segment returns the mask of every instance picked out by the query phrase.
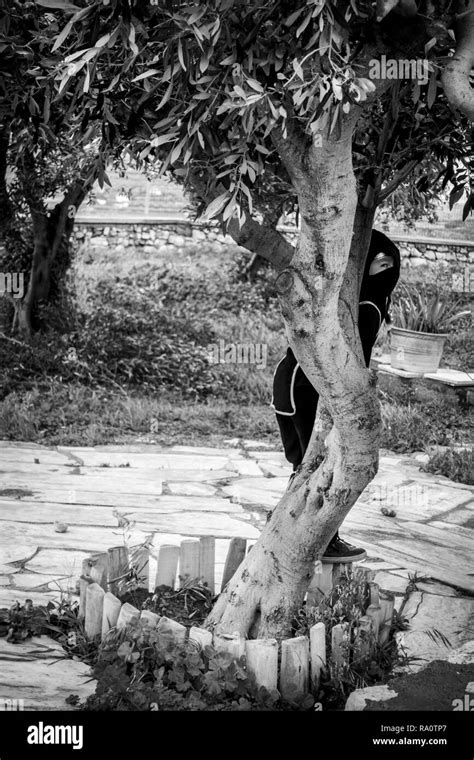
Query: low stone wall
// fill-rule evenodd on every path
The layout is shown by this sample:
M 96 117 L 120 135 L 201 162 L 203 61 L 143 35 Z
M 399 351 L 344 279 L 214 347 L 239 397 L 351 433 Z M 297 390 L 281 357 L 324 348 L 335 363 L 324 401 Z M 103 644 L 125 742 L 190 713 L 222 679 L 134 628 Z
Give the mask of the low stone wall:
M 205 226 L 183 221 L 164 220 L 153 222 L 146 221 L 140 222 L 135 221 L 117 223 L 97 222 L 76 222 L 74 237 L 76 244 L 84 249 L 85 254 L 91 253 L 94 248 L 105 248 L 112 249 L 118 253 L 122 253 L 132 249 L 142 248 L 145 253 L 155 254 L 159 255 L 177 253 L 205 244 L 215 253 L 221 252 L 224 247 L 238 248 L 231 237 L 223 235 L 218 226 Z
M 221 252 L 223 248 L 238 248 L 230 236 L 223 235 L 217 225 L 207 226 L 180 219 L 159 219 L 153 220 L 139 219 L 124 219 L 119 222 L 93 221 L 76 221 L 75 241 L 87 253 L 92 253 L 92 249 L 102 247 L 112 249 L 118 253 L 139 247 L 147 253 L 160 255 L 178 253 L 205 244 L 215 253 Z M 455 272 L 463 271 L 474 255 L 474 242 L 411 237 L 393 234 L 389 236 L 401 247 L 402 267 L 407 277 L 413 276 L 434 277 L 439 267 Z M 290 242 L 296 242 L 297 232 L 292 227 L 280 227 L 281 231 Z

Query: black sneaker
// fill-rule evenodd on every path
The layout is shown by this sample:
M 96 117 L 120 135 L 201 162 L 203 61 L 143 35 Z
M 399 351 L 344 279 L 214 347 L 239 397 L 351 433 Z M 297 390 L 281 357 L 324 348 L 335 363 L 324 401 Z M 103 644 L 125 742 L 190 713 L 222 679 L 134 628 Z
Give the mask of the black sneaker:
M 322 563 L 346 563 L 357 562 L 364 559 L 367 555 L 366 551 L 360 548 L 354 546 L 341 539 L 337 533 L 331 541 L 321 559 Z

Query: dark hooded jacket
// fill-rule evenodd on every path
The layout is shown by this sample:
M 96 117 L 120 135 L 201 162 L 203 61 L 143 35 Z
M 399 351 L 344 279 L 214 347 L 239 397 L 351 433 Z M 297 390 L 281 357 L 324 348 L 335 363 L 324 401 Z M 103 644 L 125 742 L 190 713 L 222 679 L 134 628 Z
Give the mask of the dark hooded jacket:
M 398 247 L 383 233 L 373 229 L 362 281 L 360 296 L 358 325 L 366 366 L 369 366 L 372 350 L 382 323 L 387 320 L 391 294 L 399 278 L 400 270 L 400 255 Z M 298 399 L 298 390 L 304 391 L 303 395 L 307 398 L 308 386 L 312 387 L 297 361 L 290 347 L 285 356 L 276 367 L 273 383 L 273 395 L 271 405 L 278 415 L 293 416 L 296 410 L 295 395 Z M 376 255 L 381 252 L 391 255 L 394 260 L 394 266 L 369 277 L 369 269 Z

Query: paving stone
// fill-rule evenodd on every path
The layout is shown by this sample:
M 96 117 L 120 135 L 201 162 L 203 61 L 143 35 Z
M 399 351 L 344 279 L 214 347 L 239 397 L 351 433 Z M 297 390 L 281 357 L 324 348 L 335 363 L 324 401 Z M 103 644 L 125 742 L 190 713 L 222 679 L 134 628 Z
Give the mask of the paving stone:
M 194 457 L 196 455 L 209 456 L 213 457 L 220 456 L 227 459 L 229 456 L 236 457 L 243 457 L 242 452 L 232 451 L 230 452 L 228 448 L 199 447 L 180 445 L 170 447 L 169 451 L 188 454 Z
M 77 576 L 72 575 L 63 576 L 55 574 L 44 574 L 29 572 L 21 572 L 14 575 L 14 582 L 11 584 L 12 588 L 24 590 L 34 590 L 38 587 L 45 587 L 45 590 L 59 591 L 63 590 L 66 594 L 69 588 L 75 591 L 75 583 Z
M 474 639 L 474 598 L 458 598 L 446 597 L 418 592 L 413 592 L 403 610 L 403 616 L 409 620 L 409 630 L 396 633 L 397 646 L 403 647 L 408 656 L 418 658 L 409 664 L 408 669 L 412 672 L 419 670 L 423 663 L 438 659 L 446 660 L 452 651 L 452 647 L 457 648 L 467 641 Z M 438 639 L 434 640 L 426 633 L 434 628 L 450 641 L 451 647 L 447 646 Z
M 75 710 L 64 701 L 70 694 L 77 694 L 82 701 L 95 691 L 95 681 L 91 681 L 91 671 L 89 666 L 81 662 L 65 658 L 65 652 L 58 643 L 47 637 L 34 637 L 21 644 L 12 644 L 4 639 L 0 639 L 0 659 L 2 663 L 0 674 L 0 698 L 5 699 L 23 699 L 24 711 Z
M 447 513 L 443 514 L 441 519 L 444 524 L 457 524 L 463 526 L 468 526 L 472 530 L 474 527 L 474 509 L 471 507 L 460 507 Z
M 232 460 L 231 464 L 234 469 L 242 476 L 249 476 L 262 477 L 262 471 L 255 461 L 248 459 L 244 459 L 240 460 Z
M 418 462 L 422 464 L 427 464 L 430 458 L 429 454 L 422 452 L 416 453 L 418 452 L 414 452 L 413 455 L 412 455 L 416 462 Z
M 210 484 L 226 479 L 235 479 L 239 476 L 236 471 L 232 469 L 231 462 L 226 462 L 226 469 L 218 469 L 210 471 L 198 470 L 175 470 L 164 470 L 160 473 L 164 481 L 169 482 L 203 482 Z
M 404 578 L 391 573 L 381 571 L 375 574 L 374 580 L 380 587 L 382 589 L 398 594 L 404 594 L 408 581 Z
M 369 701 L 378 702 L 386 701 L 394 698 L 398 696 L 397 692 L 385 685 L 378 685 L 376 686 L 368 687 L 361 689 L 357 689 L 351 693 L 346 702 L 345 711 L 364 711 Z
M 121 467 L 120 470 L 137 469 L 152 473 L 165 469 L 202 470 L 206 471 L 211 470 L 224 469 L 228 455 L 220 455 L 214 451 L 209 455 L 203 455 L 198 452 L 180 453 L 168 453 L 172 450 L 163 450 L 159 453 L 144 453 L 101 451 L 95 449 L 77 448 L 73 447 L 68 450 L 82 461 L 85 467 L 99 467 L 104 464 L 110 467 L 102 467 L 103 470 L 128 464 L 130 467 Z
M 474 551 L 474 533 L 472 529 L 459 525 L 451 525 L 447 531 L 444 521 L 434 520 L 429 523 L 429 528 L 437 529 L 449 534 L 449 540 L 452 540 L 455 546 L 464 546 L 469 550 Z
M 112 493 L 159 494 L 162 490 L 162 477 L 149 475 L 146 479 L 137 477 L 135 473 L 122 469 L 118 470 L 106 468 L 101 471 L 91 475 L 85 474 L 70 474 L 70 468 L 63 467 L 56 472 L 46 472 L 42 467 L 36 474 L 28 465 L 28 472 L 13 472 L 2 475 L 2 489 L 8 488 L 23 489 L 35 493 L 47 493 L 51 489 L 64 491 L 66 493 L 70 491 L 88 491 Z
M 457 489 L 467 490 L 471 492 L 471 497 L 474 492 L 474 486 L 462 483 L 455 482 L 444 476 L 436 475 L 434 483 L 441 485 L 449 485 L 450 488 Z M 426 475 L 429 476 L 429 474 Z
M 414 480 L 406 482 L 402 485 L 390 485 L 383 479 L 377 483 L 373 482 L 361 496 L 361 501 L 379 509 L 383 508 L 395 511 L 397 519 L 424 521 L 442 516 L 450 506 L 454 507 L 470 498 L 469 492 L 460 491 L 454 492 L 450 489 Z
M 234 484 L 222 488 L 222 491 L 232 497 L 240 503 L 256 504 L 273 508 L 279 501 L 286 487 L 288 482 L 286 478 L 243 478 Z
M 291 465 L 281 465 L 268 461 L 263 461 L 259 460 L 259 466 L 261 470 L 266 477 L 286 477 L 288 480 L 292 472 L 292 468 Z
M 151 494 L 119 493 L 107 492 L 85 491 L 75 489 L 65 492 L 58 490 L 45 489 L 40 493 L 34 494 L 28 498 L 28 501 L 36 503 L 45 503 L 63 505 L 78 505 L 116 508 L 120 511 L 127 511 L 132 509 L 143 510 L 155 510 L 160 502 L 165 510 L 168 500 L 181 497 L 169 495 Z M 188 508 L 192 509 L 194 505 L 200 506 L 202 497 L 193 497 L 193 504 Z M 5 501 L 0 498 L 0 517 L 2 505 Z M 214 497 L 204 497 L 210 499 Z
M 185 482 L 167 482 L 167 486 L 170 493 L 174 495 L 191 496 L 213 496 L 216 492 L 216 488 L 205 483 Z
M 55 592 L 49 591 L 45 592 L 33 591 L 29 590 L 0 587 L 0 608 L 9 608 L 17 602 L 24 603 L 26 599 L 32 599 L 33 603 L 37 605 L 46 605 L 51 601 L 57 601 L 61 599 L 61 594 L 59 591 Z M 0 638 L 0 642 L 4 639 Z
M 19 572 L 23 567 L 26 561 L 35 556 L 40 550 L 37 545 L 32 545 L 30 540 L 27 544 L 26 539 L 22 541 L 18 541 L 16 545 L 9 545 L 3 538 L 2 531 L 0 531 L 0 555 L 3 562 L 0 566 L 0 571 L 3 574 L 10 574 Z
M 5 580 L 12 573 L 21 585 L 46 580 L 51 586 L 60 575 L 78 577 L 84 557 L 124 542 L 123 532 L 112 513 L 113 506 L 136 523 L 129 540 L 136 544 L 153 534 L 152 556 L 164 542 L 178 545 L 183 538 L 216 535 L 216 588 L 220 588 L 230 537 L 241 536 L 255 542 L 266 520 L 265 511 L 274 508 L 285 491 L 291 469 L 282 451 L 253 449 L 253 443 L 272 449 L 263 442 L 235 440 L 242 449 L 178 446 L 172 448 L 143 444 L 63 448 L 58 452 L 33 445 L 18 446 L 0 442 L 0 470 L 6 471 L 3 487 L 30 490 L 34 496 L 0 498 L 0 572 Z M 400 605 L 409 569 L 436 578 L 435 582 L 419 582 L 422 601 L 410 631 L 404 632 L 413 650 L 418 646 L 430 657 L 441 653 L 429 650 L 430 638 L 422 631 L 437 627 L 457 644 L 462 637 L 457 630 L 472 636 L 472 599 L 459 597 L 456 590 L 441 581 L 474 591 L 474 577 L 471 573 L 473 511 L 470 505 L 474 489 L 419 471 L 420 463 L 414 456 L 382 454 L 379 472 L 373 484 L 371 501 L 365 493 L 343 522 L 342 537 L 367 549 L 371 558 L 363 565 L 375 568 L 380 586 L 397 593 L 396 606 Z M 59 599 L 59 592 L 39 593 L 0 585 L 0 595 L 9 605 L 17 598 Z M 40 546 L 40 552 L 26 563 L 26 573 L 5 562 L 29 557 Z M 55 533 L 53 524 L 59 520 L 71 524 L 66 534 Z M 391 506 L 397 513 L 396 519 L 381 515 L 380 506 Z M 156 557 L 150 557 L 150 578 L 155 577 Z M 216 485 L 227 481 L 220 492 L 230 498 L 216 497 Z M 171 494 L 161 495 L 162 481 L 166 481 Z M 69 466 L 75 461 L 82 462 L 78 471 Z
M 39 574 L 57 574 L 61 576 L 68 577 L 78 578 L 82 571 L 82 563 L 90 554 L 90 552 L 82 551 L 72 551 L 65 549 L 42 548 L 35 557 L 27 562 L 26 569 Z M 123 541 L 117 540 L 116 546 Z
M 350 533 L 352 541 L 372 555 L 376 551 L 412 571 L 429 577 L 470 592 L 474 592 L 474 578 L 470 573 L 471 561 L 464 552 L 456 552 L 452 548 L 433 543 L 424 542 L 422 538 L 414 539 L 410 537 L 392 538 L 383 534 L 371 536 L 369 531 L 358 530 Z
M 70 458 L 66 454 L 47 448 L 38 448 L 32 449 L 28 448 L 14 449 L 0 448 L 0 471 L 13 466 L 17 463 L 27 464 L 33 466 L 55 465 L 64 466 L 72 463 Z
M 91 553 L 106 551 L 109 547 L 123 543 L 123 530 L 116 528 L 104 528 L 97 526 L 92 527 L 86 526 L 75 526 L 66 533 L 56 533 L 51 525 L 46 525 L 27 523 L 20 523 L 6 520 L 1 522 L 2 534 L 2 541 L 11 542 L 29 540 L 33 551 L 38 546 L 50 548 L 78 549 Z M 130 531 L 132 543 L 141 543 L 145 540 L 147 535 L 143 530 L 136 528 Z
M 397 563 L 395 562 L 384 561 L 379 558 L 375 558 L 371 556 L 369 556 L 361 562 L 360 565 L 361 568 L 368 567 L 375 571 L 394 571 L 397 567 Z
M 192 512 L 223 512 L 233 514 L 242 514 L 243 510 L 241 506 L 231 503 L 228 498 L 209 496 L 196 496 L 192 498 L 181 495 L 170 495 L 157 498 L 153 508 L 140 507 L 114 510 L 112 506 L 67 504 L 54 504 L 39 502 L 23 502 L 20 515 L 16 504 L 12 503 L 3 504 L 0 508 L 0 528 L 4 520 L 14 521 L 23 524 L 33 523 L 49 526 L 48 533 L 54 529 L 54 524 L 59 521 L 68 524 L 70 533 L 74 526 L 80 525 L 89 526 L 95 525 L 112 528 L 118 528 L 118 518 L 113 514 L 116 512 L 130 521 L 139 524 L 143 522 L 148 523 L 156 521 L 159 515 Z
M 285 457 L 284 452 L 272 451 L 265 451 L 267 452 L 260 451 L 248 452 L 249 457 L 256 459 L 260 466 L 263 462 L 276 466 L 287 467 L 285 468 L 291 467 Z
M 466 665 L 470 665 L 474 664 L 474 640 L 469 640 L 453 651 L 449 653 L 448 657 L 446 658 L 448 662 L 455 664 Z
M 458 597 L 462 595 L 450 586 L 431 579 L 425 581 L 417 581 L 416 585 L 419 590 L 431 594 L 445 596 Z M 410 572 L 405 569 L 394 569 L 391 574 L 402 579 L 406 586 L 408 584 Z
M 177 532 L 181 530 L 191 537 L 208 536 L 230 537 L 238 536 L 244 538 L 258 538 L 260 532 L 244 520 L 238 520 L 231 515 L 216 512 L 210 513 L 188 512 L 184 514 L 162 514 L 154 521 L 150 520 L 147 524 L 148 531 L 170 532 Z
M 380 459 L 379 467 L 382 468 L 385 466 L 396 467 L 400 467 L 401 464 L 403 464 L 403 459 L 399 456 L 393 455 L 381 454 Z

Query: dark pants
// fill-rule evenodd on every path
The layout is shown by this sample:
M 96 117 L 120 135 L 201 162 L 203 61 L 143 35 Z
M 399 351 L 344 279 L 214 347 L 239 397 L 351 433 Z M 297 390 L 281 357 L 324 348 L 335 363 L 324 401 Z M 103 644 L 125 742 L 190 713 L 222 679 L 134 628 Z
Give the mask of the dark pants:
M 287 416 L 276 413 L 277 420 L 280 430 L 286 458 L 292 464 L 294 472 L 302 461 L 310 440 L 314 425 L 319 395 L 310 384 L 300 386 L 295 388 L 295 401 L 296 411 L 294 415 Z
M 311 386 L 301 386 L 295 389 L 295 399 L 296 411 L 294 415 L 287 416 L 276 413 L 277 418 L 286 458 L 293 466 L 293 473 L 301 463 L 309 443 L 312 433 L 316 414 L 319 395 Z M 332 540 L 340 535 L 337 530 Z

